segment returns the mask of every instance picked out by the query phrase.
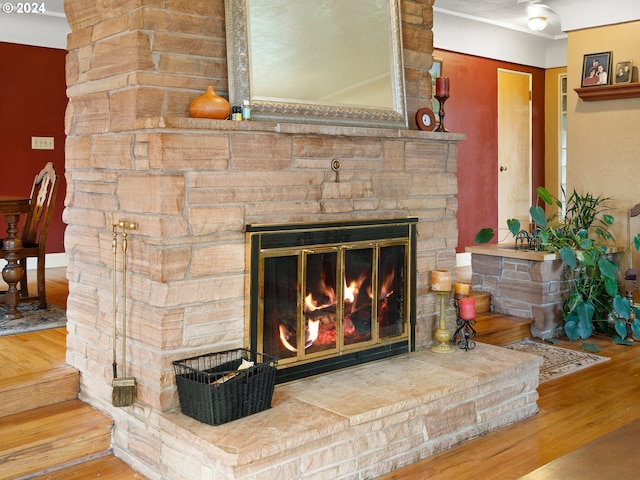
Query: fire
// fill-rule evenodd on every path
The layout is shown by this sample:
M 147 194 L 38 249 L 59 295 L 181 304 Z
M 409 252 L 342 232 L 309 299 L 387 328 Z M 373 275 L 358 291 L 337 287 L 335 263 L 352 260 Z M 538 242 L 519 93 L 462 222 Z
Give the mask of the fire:
M 323 277 L 319 282 L 313 293 L 308 293 L 304 299 L 304 312 L 307 317 L 305 331 L 305 349 L 311 347 L 320 335 L 320 327 L 323 320 L 335 315 L 337 303 L 337 295 L 334 288 L 327 285 Z M 370 271 L 363 271 L 358 278 L 350 281 L 344 278 L 343 293 L 344 311 L 343 326 L 345 335 L 353 335 L 356 330 L 350 318 L 353 313 L 351 309 L 360 308 L 369 308 L 363 299 L 358 300 L 363 285 L 370 277 Z M 282 323 L 279 327 L 279 334 L 283 347 L 292 352 L 298 352 L 296 336 L 296 332 L 290 330 Z M 393 293 L 390 289 L 393 282 L 393 273 L 386 278 L 382 288 L 383 299 Z M 373 298 L 372 286 L 368 284 L 366 294 L 369 299 Z M 364 306 L 357 307 L 356 302 L 360 304 L 364 302 Z M 335 328 L 333 334 L 335 335 Z
M 380 293 L 380 298 L 382 301 L 394 293 L 391 289 L 393 285 L 394 280 L 395 276 L 395 270 L 392 269 L 390 273 L 386 276 L 381 286 Z
M 318 336 L 320 320 L 309 320 L 305 329 L 305 349 L 309 347 L 314 343 Z M 279 327 L 280 338 L 284 347 L 288 350 L 292 352 L 297 352 L 298 348 L 290 343 L 288 338 L 291 336 L 295 339 L 295 334 L 292 335 L 288 330 L 284 325 L 280 324 Z

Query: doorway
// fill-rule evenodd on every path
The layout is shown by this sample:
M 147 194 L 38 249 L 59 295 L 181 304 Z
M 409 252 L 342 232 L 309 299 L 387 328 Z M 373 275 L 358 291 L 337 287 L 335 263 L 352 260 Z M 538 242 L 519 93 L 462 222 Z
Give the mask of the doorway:
M 532 76 L 528 73 L 499 69 L 498 76 L 498 243 L 512 243 L 514 239 L 507 227 L 507 219 L 518 219 L 524 229 L 528 229 L 530 221 L 529 210 L 531 203 L 531 194 L 532 174 L 531 170 L 532 148 L 531 142 L 532 130 L 532 117 L 531 92 Z

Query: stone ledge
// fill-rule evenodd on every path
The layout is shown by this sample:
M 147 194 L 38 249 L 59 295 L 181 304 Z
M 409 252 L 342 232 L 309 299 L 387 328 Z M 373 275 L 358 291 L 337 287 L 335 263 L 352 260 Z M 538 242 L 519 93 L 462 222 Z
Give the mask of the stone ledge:
M 175 116 L 140 118 L 137 127 L 146 129 L 165 128 L 187 130 L 210 130 L 216 132 L 226 132 L 230 131 L 245 132 L 262 132 L 289 135 L 313 135 L 361 137 L 397 139 L 414 139 L 418 141 L 431 141 L 454 142 L 462 141 L 466 138 L 466 134 L 421 131 L 419 130 L 365 127 L 334 126 L 311 124 L 281 123 L 257 121 L 238 121 L 205 119 Z
M 459 351 L 450 355 L 436 354 L 426 350 L 276 387 L 271 409 L 239 420 L 215 427 L 204 424 L 176 412 L 161 415 L 159 425 L 165 437 L 172 439 L 166 447 L 166 455 L 162 454 L 162 476 L 169 480 L 180 478 L 186 473 L 172 467 L 173 451 L 187 457 L 180 462 L 180 468 L 188 467 L 189 479 L 206 478 L 202 472 L 216 472 L 221 479 L 269 478 L 299 478 L 303 476 L 322 478 L 353 478 L 356 471 L 364 478 L 381 475 L 470 439 L 533 415 L 538 411 L 536 403 L 539 369 L 543 358 L 480 343 L 470 352 Z

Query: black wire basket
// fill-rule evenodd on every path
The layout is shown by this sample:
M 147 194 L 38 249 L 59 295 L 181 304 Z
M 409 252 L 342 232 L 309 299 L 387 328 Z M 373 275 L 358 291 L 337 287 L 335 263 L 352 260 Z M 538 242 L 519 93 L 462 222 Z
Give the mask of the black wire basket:
M 220 425 L 270 408 L 275 384 L 277 361 L 275 357 L 245 349 L 234 349 L 173 361 L 181 409 L 184 414 L 209 425 Z M 243 361 L 253 362 L 252 366 L 244 368 Z

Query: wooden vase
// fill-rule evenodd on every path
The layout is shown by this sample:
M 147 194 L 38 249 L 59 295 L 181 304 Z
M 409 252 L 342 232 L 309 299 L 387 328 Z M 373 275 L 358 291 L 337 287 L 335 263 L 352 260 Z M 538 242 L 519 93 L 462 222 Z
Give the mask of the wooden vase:
M 194 99 L 191 103 L 189 109 L 190 116 L 194 118 L 225 119 L 229 117 L 231 111 L 231 107 L 228 101 L 222 97 L 218 96 L 214 91 L 212 86 L 208 86 L 206 92 L 202 95 Z

